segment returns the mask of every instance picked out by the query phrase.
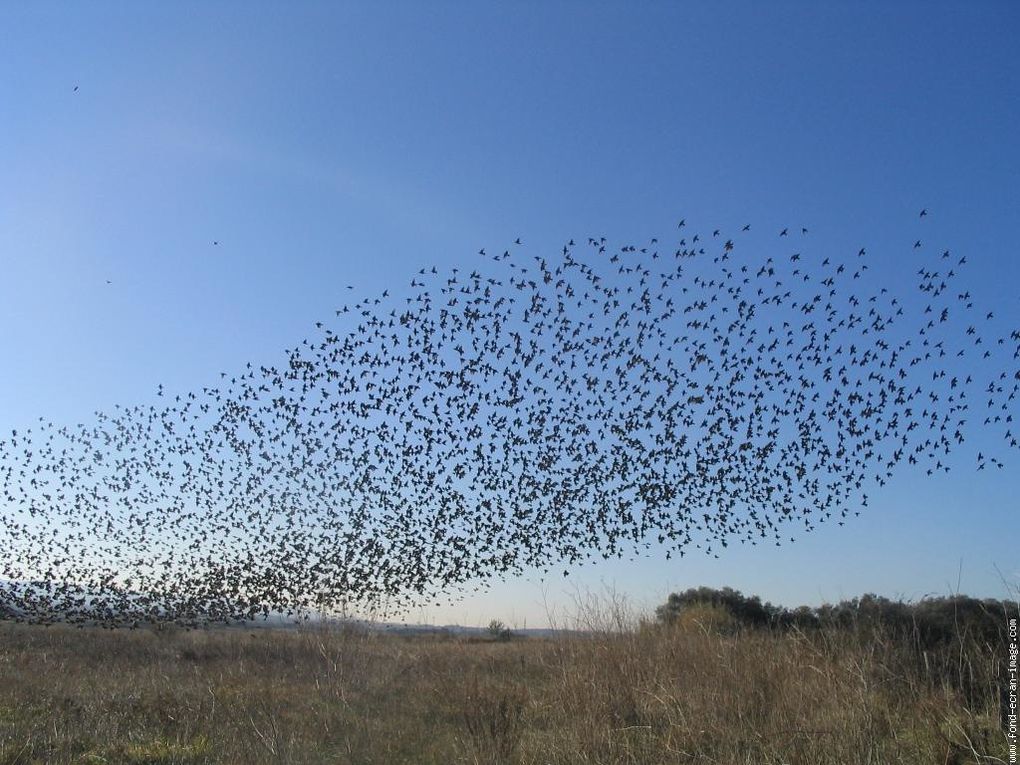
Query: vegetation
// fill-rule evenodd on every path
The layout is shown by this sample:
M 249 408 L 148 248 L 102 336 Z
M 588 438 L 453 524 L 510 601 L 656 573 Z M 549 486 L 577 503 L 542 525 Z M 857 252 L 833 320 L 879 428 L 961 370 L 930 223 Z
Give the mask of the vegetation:
M 721 609 L 734 624 L 743 627 L 767 627 L 785 630 L 793 628 L 802 629 L 837 628 L 859 632 L 879 631 L 910 639 L 926 649 L 951 643 L 963 635 L 981 643 L 1005 645 L 1008 615 L 1016 610 L 1016 605 L 1008 601 L 989 599 L 981 600 L 962 595 L 928 598 L 915 603 L 893 600 L 872 594 L 814 608 L 802 606 L 792 610 L 762 602 L 757 596 L 748 596 L 730 588 L 715 589 L 700 587 L 669 595 L 666 603 L 656 609 L 656 618 L 665 623 L 672 623 L 686 613 L 708 606 Z
M 503 624 L 489 638 L 386 634 L 359 629 L 122 631 L 0 624 L 0 765 L 39 763 L 464 763 L 483 765 L 558 763 L 840 763 L 994 763 L 1006 761 L 1006 742 L 999 726 L 999 682 L 1004 674 L 1006 650 L 994 637 L 1004 624 L 1002 611 L 982 629 L 989 605 L 951 599 L 902 605 L 869 596 L 832 607 L 785 612 L 732 591 L 697 590 L 672 596 L 653 621 L 639 619 L 620 602 L 592 603 L 577 615 L 579 632 L 556 638 L 508 638 Z M 950 623 L 946 609 L 957 603 Z
M 512 631 L 501 620 L 491 620 L 487 628 L 487 631 L 490 637 L 499 640 L 506 641 L 512 639 L 513 635 Z

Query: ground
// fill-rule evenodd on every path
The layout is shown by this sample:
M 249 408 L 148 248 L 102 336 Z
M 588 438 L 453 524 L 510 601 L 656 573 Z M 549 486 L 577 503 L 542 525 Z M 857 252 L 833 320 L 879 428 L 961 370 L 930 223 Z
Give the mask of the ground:
M 106 630 L 0 624 L 0 765 L 39 763 L 557 763 L 783 763 L 813 765 L 861 763 L 994 763 L 1006 761 L 1006 742 L 998 724 L 998 684 L 1004 657 L 999 647 L 959 643 L 924 651 L 905 637 L 840 630 L 811 632 L 737 629 L 722 615 L 705 610 L 668 627 L 649 623 L 595 625 L 590 634 L 509 640 L 431 635 L 402 636 L 351 629 Z

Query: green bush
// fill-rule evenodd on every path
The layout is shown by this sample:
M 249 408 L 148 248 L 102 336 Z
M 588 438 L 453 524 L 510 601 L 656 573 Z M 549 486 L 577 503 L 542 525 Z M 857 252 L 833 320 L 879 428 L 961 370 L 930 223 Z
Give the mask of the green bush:
M 669 595 L 667 601 L 656 609 L 656 619 L 665 624 L 674 624 L 689 610 L 707 607 L 725 610 L 741 627 L 795 628 L 805 630 L 824 627 L 871 633 L 880 630 L 885 633 L 911 637 L 921 648 L 929 649 L 965 638 L 986 645 L 999 645 L 1005 641 L 1006 615 L 1017 612 L 1017 604 L 1004 600 L 980 599 L 959 595 L 948 597 L 926 598 L 916 602 L 896 600 L 873 594 L 865 594 L 859 597 L 817 607 L 802 606 L 792 609 L 776 606 L 728 587 L 720 588 L 698 587 Z

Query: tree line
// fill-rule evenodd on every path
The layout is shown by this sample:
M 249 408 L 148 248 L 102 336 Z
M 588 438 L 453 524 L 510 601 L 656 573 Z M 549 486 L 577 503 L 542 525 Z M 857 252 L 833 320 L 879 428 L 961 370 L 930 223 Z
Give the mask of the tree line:
M 930 597 L 914 602 L 895 600 L 871 593 L 829 604 L 789 608 L 762 601 L 758 596 L 749 596 L 729 587 L 719 589 L 702 586 L 671 594 L 655 613 L 658 621 L 665 624 L 675 623 L 685 614 L 708 608 L 725 613 L 736 627 L 755 628 L 816 630 L 826 628 L 862 631 L 882 630 L 899 634 L 909 634 L 922 648 L 932 648 L 965 637 L 984 644 L 993 645 L 1005 642 L 1008 616 L 1017 616 L 1018 604 L 1007 600 L 980 599 L 964 595 Z

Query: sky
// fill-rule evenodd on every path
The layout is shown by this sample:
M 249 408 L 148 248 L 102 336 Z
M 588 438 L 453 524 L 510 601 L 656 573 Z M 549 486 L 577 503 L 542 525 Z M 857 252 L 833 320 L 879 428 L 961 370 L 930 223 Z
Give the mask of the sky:
M 601 234 L 624 241 L 672 234 L 680 217 L 699 228 L 807 226 L 822 247 L 855 252 L 860 245 L 905 252 L 920 208 L 928 208 L 932 237 L 970 259 L 969 284 L 1005 325 L 1020 320 L 1018 241 L 1020 226 L 1020 47 L 1020 5 L 1012 2 L 428 3 L 56 3 L 0 4 L 0 433 L 35 421 L 78 422 L 117 403 L 151 403 L 159 383 L 182 392 L 210 384 L 249 361 L 275 363 L 348 297 L 347 285 L 366 295 L 407 283 L 420 267 L 467 265 L 481 246 L 499 251 L 516 237 L 555 253 L 567 239 Z M 815 604 L 870 592 L 908 599 L 953 592 L 1004 598 L 1020 580 L 1020 470 L 925 477 L 905 474 L 872 496 L 869 509 L 843 526 L 826 525 L 780 548 L 731 546 L 722 558 L 662 556 L 581 566 L 566 581 L 520 576 L 452 606 L 423 609 L 412 618 L 435 623 L 545 625 L 548 612 L 568 612 L 578 592 L 613 590 L 646 609 L 686 587 L 728 585 L 784 605 Z

